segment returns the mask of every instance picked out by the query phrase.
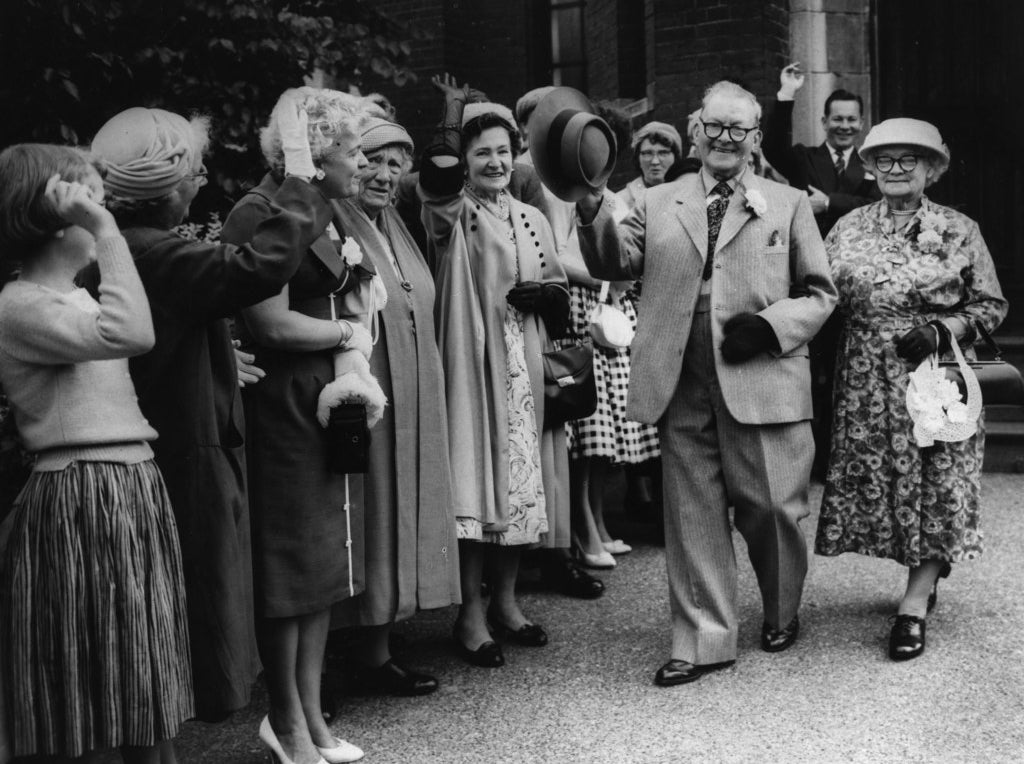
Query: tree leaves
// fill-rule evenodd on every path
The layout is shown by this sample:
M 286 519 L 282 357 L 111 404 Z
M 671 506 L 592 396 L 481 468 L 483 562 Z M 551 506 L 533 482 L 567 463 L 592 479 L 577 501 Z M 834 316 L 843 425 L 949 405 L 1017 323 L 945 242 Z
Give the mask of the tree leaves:
M 0 4 L 0 103 L 17 104 L 0 123 L 0 145 L 29 140 L 68 143 L 85 142 L 113 114 L 132 105 L 157 106 L 184 114 L 201 113 L 211 115 L 213 147 L 207 163 L 229 193 L 259 178 L 263 165 L 257 137 L 281 91 L 299 84 L 315 70 L 323 71 L 324 81 L 345 89 L 361 85 L 364 73 L 373 73 L 399 86 L 416 80 L 406 65 L 413 49 L 407 40 L 421 38 L 420 30 L 402 27 L 375 9 L 371 0 L 136 0 L 6 0 Z M 214 206 L 230 204 L 212 184 L 203 191 L 196 207 L 204 215 L 203 199 Z

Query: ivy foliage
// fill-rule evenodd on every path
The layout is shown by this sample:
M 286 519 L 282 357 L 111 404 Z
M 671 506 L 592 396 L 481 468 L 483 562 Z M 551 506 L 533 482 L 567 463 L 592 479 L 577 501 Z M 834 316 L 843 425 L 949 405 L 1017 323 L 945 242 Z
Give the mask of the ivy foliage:
M 0 5 L 0 99 L 6 115 L 0 122 L 0 146 L 26 141 L 84 144 L 111 115 L 131 106 L 159 107 L 185 114 L 202 113 L 212 117 L 212 150 L 207 163 L 214 183 L 228 199 L 261 175 L 263 164 L 258 147 L 258 134 L 282 90 L 303 84 L 303 79 L 318 69 L 333 88 L 344 89 L 363 86 L 366 79 L 401 86 L 416 79 L 407 66 L 411 41 L 419 31 L 401 26 L 378 11 L 369 0 L 4 0 Z

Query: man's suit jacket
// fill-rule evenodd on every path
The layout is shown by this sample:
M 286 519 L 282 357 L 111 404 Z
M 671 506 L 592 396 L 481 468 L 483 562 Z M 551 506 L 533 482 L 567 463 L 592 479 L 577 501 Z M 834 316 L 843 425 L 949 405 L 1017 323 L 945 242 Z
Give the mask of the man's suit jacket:
M 773 424 L 800 421 L 811 417 L 810 378 L 807 344 L 835 307 L 836 295 L 822 241 L 815 225 L 806 194 L 747 172 L 731 197 L 716 245 L 711 291 L 712 332 L 718 381 L 732 417 L 744 424 Z M 677 387 L 701 284 L 708 239 L 706 196 L 701 173 L 650 188 L 628 217 L 616 227 L 607 201 L 590 224 L 579 226 L 581 249 L 592 276 L 608 280 L 645 277 L 637 334 L 631 346 L 631 373 L 627 417 L 644 423 L 656 423 L 664 413 Z M 779 353 L 761 353 L 743 364 L 727 364 L 720 355 L 724 323 L 743 312 L 757 313 L 771 324 L 780 345 Z M 759 216 L 747 206 L 747 193 L 756 188 L 767 206 Z
M 856 208 L 878 200 L 881 196 L 875 180 L 866 170 L 856 150 L 852 151 L 841 181 L 836 172 L 833 153 L 826 143 L 812 147 L 801 144 L 789 145 L 794 101 L 778 101 L 768 118 L 762 148 L 765 158 L 795 187 L 806 191 L 810 184 L 829 196 L 829 209 L 815 217 L 823 238 L 839 218 Z

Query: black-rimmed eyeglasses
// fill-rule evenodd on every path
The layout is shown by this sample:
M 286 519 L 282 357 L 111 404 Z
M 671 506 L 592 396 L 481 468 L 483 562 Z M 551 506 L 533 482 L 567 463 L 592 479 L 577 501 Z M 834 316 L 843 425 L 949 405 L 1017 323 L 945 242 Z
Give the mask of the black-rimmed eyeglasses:
M 904 172 L 910 172 L 915 169 L 921 157 L 919 155 L 907 154 L 896 158 L 885 155 L 876 156 L 874 160 L 874 165 L 877 170 L 881 172 L 890 172 L 896 164 Z
M 729 139 L 735 142 L 743 142 L 749 134 L 759 129 L 759 125 L 747 128 L 734 125 L 725 125 L 714 122 L 705 122 L 701 119 L 701 124 L 705 135 L 710 139 L 714 140 L 719 138 L 726 132 Z

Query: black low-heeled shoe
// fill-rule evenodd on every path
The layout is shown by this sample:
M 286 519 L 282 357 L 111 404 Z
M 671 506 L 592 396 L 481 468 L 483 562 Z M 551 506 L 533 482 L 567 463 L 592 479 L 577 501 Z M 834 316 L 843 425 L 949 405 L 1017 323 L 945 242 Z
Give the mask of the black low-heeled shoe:
M 493 640 L 484 642 L 475 651 L 468 648 L 459 638 L 457 632 L 453 630 L 453 638 L 458 655 L 471 665 L 486 668 L 496 668 L 501 667 L 506 663 L 501 646 Z
M 951 566 L 949 562 L 944 562 L 928 598 L 927 605 L 927 613 L 931 613 L 937 603 L 937 590 L 938 580 L 944 578 L 948 578 L 951 572 Z
M 889 657 L 895 661 L 903 661 L 915 658 L 922 654 L 925 648 L 925 640 L 926 624 L 924 618 L 902 614 L 895 616 L 895 621 L 890 634 L 889 647 Z
M 526 623 L 518 629 L 514 629 L 502 622 L 494 615 L 488 613 L 488 619 L 495 634 L 500 637 L 505 637 L 520 645 L 538 647 L 546 646 L 548 642 L 548 636 L 546 632 L 540 625 L 532 623 Z
M 438 682 L 435 677 L 412 670 L 398 663 L 393 658 L 378 667 L 356 667 L 352 673 L 352 685 L 355 692 L 370 694 L 383 694 L 408 697 L 428 695 L 438 689 Z

